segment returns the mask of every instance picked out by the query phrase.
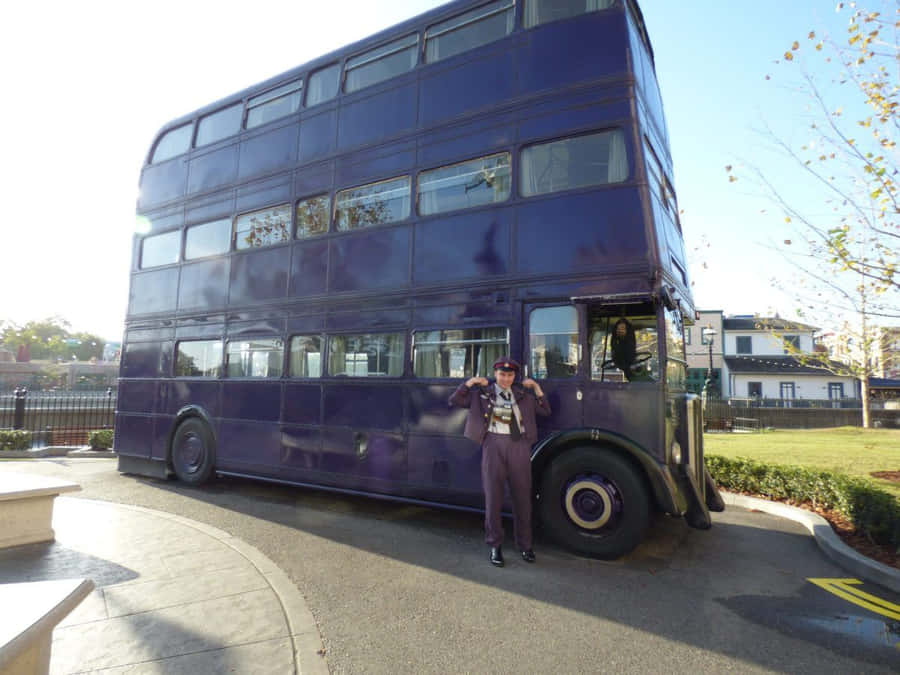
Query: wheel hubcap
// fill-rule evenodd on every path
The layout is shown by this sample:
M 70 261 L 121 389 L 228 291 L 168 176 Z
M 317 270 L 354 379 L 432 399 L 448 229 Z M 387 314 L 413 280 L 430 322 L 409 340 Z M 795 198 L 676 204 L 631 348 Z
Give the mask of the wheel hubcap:
M 574 479 L 566 486 L 563 497 L 565 512 L 572 522 L 585 530 L 598 530 L 606 526 L 616 513 L 621 511 L 621 500 L 612 486 L 600 476 L 581 476 Z
M 181 447 L 181 453 L 182 463 L 185 469 L 192 473 L 198 470 L 204 454 L 204 447 L 202 441 L 197 434 L 190 433 L 184 440 Z

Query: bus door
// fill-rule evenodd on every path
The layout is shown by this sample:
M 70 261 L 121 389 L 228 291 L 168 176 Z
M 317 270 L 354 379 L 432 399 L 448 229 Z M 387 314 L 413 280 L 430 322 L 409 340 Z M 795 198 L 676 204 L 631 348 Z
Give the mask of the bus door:
M 650 301 L 618 305 L 587 303 L 583 307 L 586 326 L 586 359 L 587 380 L 584 393 L 585 425 L 615 432 L 631 439 L 650 450 L 659 444 L 659 423 L 661 411 L 660 383 L 661 371 L 659 352 L 658 327 L 655 304 Z
M 550 419 L 538 417 L 539 438 L 552 431 L 581 427 L 583 423 L 584 390 L 585 378 L 579 363 L 583 354 L 583 318 L 583 308 L 570 303 L 553 305 L 541 304 L 524 305 L 524 325 L 525 332 L 523 344 L 527 345 L 526 351 L 525 376 L 537 379 L 548 398 L 552 411 Z

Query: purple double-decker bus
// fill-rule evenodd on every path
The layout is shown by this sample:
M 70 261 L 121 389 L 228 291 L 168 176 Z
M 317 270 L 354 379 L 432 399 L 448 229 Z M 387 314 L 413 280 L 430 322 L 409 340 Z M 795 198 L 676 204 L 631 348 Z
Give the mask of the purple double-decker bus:
M 722 507 L 704 466 L 700 401 L 685 389 L 684 324 L 695 317 L 674 190 L 667 132 L 650 46 L 639 8 L 633 0 L 457 0 L 165 124 L 149 150 L 142 170 L 138 211 L 146 230 L 135 236 L 128 312 L 121 364 L 115 443 L 120 471 L 201 483 L 218 475 L 239 476 L 460 509 L 483 510 L 479 448 L 462 435 L 465 411 L 448 408 L 447 398 L 462 378 L 490 374 L 491 363 L 506 353 L 522 359 L 527 375 L 540 380 L 554 412 L 542 421 L 533 459 L 536 512 L 545 533 L 577 552 L 596 557 L 618 557 L 638 545 L 655 510 L 683 517 L 694 527 L 709 528 L 710 510 Z

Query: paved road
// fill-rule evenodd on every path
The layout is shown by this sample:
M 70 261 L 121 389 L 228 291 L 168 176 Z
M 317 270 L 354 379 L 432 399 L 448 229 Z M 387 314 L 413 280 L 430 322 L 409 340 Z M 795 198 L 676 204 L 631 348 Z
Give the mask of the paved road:
M 80 497 L 108 500 L 172 512 L 221 528 L 261 550 L 288 574 L 306 598 L 326 645 L 328 665 L 334 673 L 511 672 L 685 672 L 886 673 L 900 670 L 900 622 L 850 603 L 809 582 L 808 578 L 845 578 L 850 576 L 824 559 L 801 526 L 768 515 L 733 509 L 715 516 L 715 527 L 707 533 L 690 530 L 680 522 L 660 517 L 645 544 L 623 561 L 603 562 L 578 558 L 538 541 L 538 565 L 531 566 L 509 557 L 506 569 L 494 569 L 488 564 L 478 516 L 224 478 L 203 489 L 116 474 L 114 460 L 59 459 L 0 462 L 0 470 L 36 472 L 73 479 L 84 486 Z M 898 606 L 900 597 L 864 584 L 864 590 Z

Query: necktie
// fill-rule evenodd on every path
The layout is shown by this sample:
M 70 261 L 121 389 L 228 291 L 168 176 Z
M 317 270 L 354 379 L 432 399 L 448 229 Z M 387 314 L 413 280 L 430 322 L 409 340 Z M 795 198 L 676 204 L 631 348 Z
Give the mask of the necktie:
M 510 424 L 510 435 L 512 440 L 519 440 L 521 436 L 521 433 L 514 410 L 513 409 Z M 511 398 L 510 392 L 506 391 L 501 391 L 501 396 L 505 401 L 510 402 Z

